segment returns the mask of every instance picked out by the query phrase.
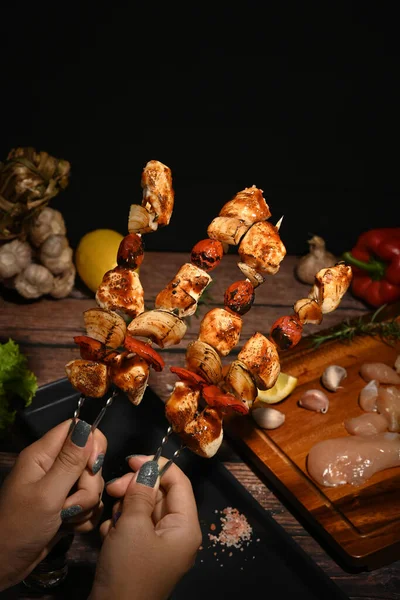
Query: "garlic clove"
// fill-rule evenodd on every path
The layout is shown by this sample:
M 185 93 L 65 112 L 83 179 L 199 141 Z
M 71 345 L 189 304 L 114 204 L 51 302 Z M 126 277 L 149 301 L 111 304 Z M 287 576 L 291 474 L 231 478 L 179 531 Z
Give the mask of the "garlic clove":
M 326 394 L 322 390 L 316 389 L 308 389 L 303 393 L 298 402 L 299 406 L 308 410 L 318 412 L 325 414 L 328 412 L 329 406 L 329 400 Z
M 331 365 L 326 367 L 323 373 L 321 378 L 321 382 L 327 390 L 334 392 L 343 387 L 339 384 L 347 377 L 347 373 L 346 369 L 338 365 Z
M 252 409 L 251 413 L 252 417 L 259 427 L 270 430 L 275 429 L 279 427 L 284 423 L 285 419 L 285 414 L 276 409 L 269 407 L 257 407 Z

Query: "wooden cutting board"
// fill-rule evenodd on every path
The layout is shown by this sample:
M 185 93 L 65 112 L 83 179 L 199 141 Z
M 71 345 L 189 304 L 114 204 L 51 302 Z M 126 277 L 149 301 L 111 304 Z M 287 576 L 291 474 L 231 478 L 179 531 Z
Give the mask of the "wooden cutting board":
M 355 567 L 364 570 L 371 570 L 400 559 L 400 467 L 388 469 L 374 475 L 363 484 L 356 487 L 348 484 L 332 488 L 318 485 L 309 475 L 306 468 L 306 459 L 309 451 L 315 443 L 321 440 L 349 435 L 342 424 L 346 418 L 363 414 L 358 402 L 359 392 L 366 383 L 358 373 L 362 362 L 384 362 L 391 366 L 400 352 L 400 343 L 391 346 L 377 337 L 359 336 L 350 341 L 328 341 L 315 350 L 310 338 L 304 338 L 296 348 L 281 355 L 281 370 L 298 378 L 298 385 L 289 397 L 273 406 L 287 415 L 284 423 L 279 429 L 268 431 L 260 429 L 250 417 L 234 417 L 225 423 L 225 432 L 236 444 L 238 448 L 258 469 L 290 508 L 295 511 L 321 543 L 328 544 L 335 558 L 351 568 Z M 309 388 L 323 389 L 329 395 L 330 407 L 326 414 L 316 413 L 300 408 L 297 403 L 302 393 Z M 343 388 L 335 392 L 327 392 L 319 381 L 324 368 L 331 364 L 336 364 L 347 368 L 347 377 L 342 382 Z M 395 304 L 380 313 L 379 320 L 386 320 L 400 315 L 400 305 Z M 332 334 L 338 327 L 323 332 Z

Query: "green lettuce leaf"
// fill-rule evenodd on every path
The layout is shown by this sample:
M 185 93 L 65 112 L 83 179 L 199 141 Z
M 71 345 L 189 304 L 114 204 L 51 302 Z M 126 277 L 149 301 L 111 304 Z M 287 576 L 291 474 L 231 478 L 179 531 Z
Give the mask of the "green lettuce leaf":
M 27 364 L 27 358 L 20 350 L 18 344 L 11 339 L 9 341 L 0 345 L 0 431 L 4 431 L 14 422 L 16 413 L 15 406 L 15 401 L 18 399 L 23 401 L 25 408 L 29 405 L 35 395 L 38 388 L 37 379 L 33 372 L 28 369 Z

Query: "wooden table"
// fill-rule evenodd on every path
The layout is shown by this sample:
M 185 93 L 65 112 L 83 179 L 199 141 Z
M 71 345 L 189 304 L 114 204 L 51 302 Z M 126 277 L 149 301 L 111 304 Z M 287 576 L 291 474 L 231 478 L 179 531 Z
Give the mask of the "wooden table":
M 42 299 L 32 302 L 20 300 L 14 296 L 0 298 L 0 341 L 4 342 L 10 337 L 20 344 L 21 349 L 28 356 L 30 368 L 35 372 L 40 386 L 65 376 L 65 363 L 79 355 L 73 336 L 83 332 L 83 311 L 96 305 L 93 295 L 76 288 L 69 298 L 60 300 Z M 353 600 L 400 599 L 400 561 L 370 572 L 353 573 L 339 566 L 329 553 L 291 512 L 258 473 L 238 455 L 228 440 L 224 440 L 219 455 L 227 468 L 254 497 L 313 559 L 342 589 Z M 256 299 L 251 311 L 244 316 L 240 347 L 256 330 L 266 332 L 277 317 L 291 313 L 294 302 L 308 294 L 310 287 L 295 280 L 294 271 L 297 257 L 287 256 L 283 262 L 280 271 L 256 290 Z M 223 294 L 228 285 L 243 277 L 237 267 L 237 255 L 229 253 L 212 273 L 213 282 L 210 288 L 207 303 L 199 306 L 198 318 L 194 316 L 187 320 L 188 326 L 187 334 L 181 344 L 161 351 L 167 367 L 159 374 L 151 370 L 150 386 L 164 402 L 167 398 L 176 379 L 167 368 L 172 365 L 183 365 L 186 345 L 197 337 L 200 318 L 210 307 L 223 305 Z M 186 253 L 147 252 L 139 274 L 145 291 L 145 309 L 153 308 L 156 295 L 176 273 L 180 266 L 190 258 Z M 336 311 L 325 316 L 320 326 L 306 325 L 305 334 L 311 334 L 334 325 L 347 318 L 366 314 L 370 309 L 347 293 Z M 95 564 L 97 553 L 93 547 L 89 547 L 81 537 L 77 536 L 71 551 L 71 558 L 78 563 L 89 562 Z M 15 456 L 5 451 L 1 456 L 2 469 L 9 468 Z M 236 348 L 229 358 L 238 353 Z

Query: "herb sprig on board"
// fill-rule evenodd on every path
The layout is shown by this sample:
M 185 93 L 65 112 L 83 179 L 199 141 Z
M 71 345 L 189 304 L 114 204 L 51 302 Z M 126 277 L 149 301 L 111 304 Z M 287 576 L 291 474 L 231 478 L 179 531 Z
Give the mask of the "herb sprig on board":
M 366 321 L 361 317 L 353 323 L 350 319 L 347 319 L 331 333 L 323 334 L 316 334 L 311 336 L 312 346 L 317 349 L 321 344 L 331 340 L 335 340 L 351 341 L 355 336 L 362 335 L 377 336 L 389 343 L 393 343 L 400 340 L 400 321 L 395 318 L 385 321 L 376 321 L 378 314 L 388 305 L 383 305 L 376 310 L 369 321 Z

